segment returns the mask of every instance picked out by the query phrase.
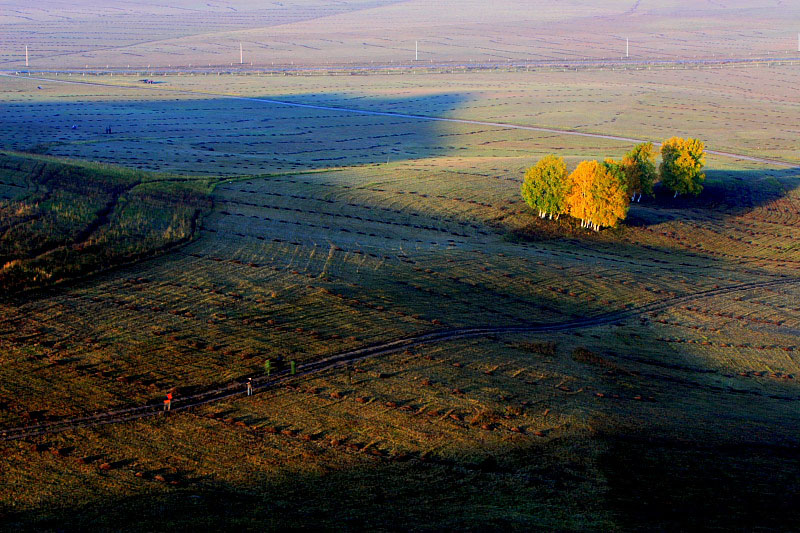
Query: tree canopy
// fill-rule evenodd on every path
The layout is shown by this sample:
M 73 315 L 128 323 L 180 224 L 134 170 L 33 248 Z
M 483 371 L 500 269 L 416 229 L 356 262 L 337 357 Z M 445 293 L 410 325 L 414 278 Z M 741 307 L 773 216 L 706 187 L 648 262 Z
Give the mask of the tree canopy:
M 630 203 L 628 192 L 627 177 L 622 163 L 607 159 L 602 166 L 605 174 L 601 173 L 595 182 L 593 190 L 593 198 L 596 208 L 596 212 L 592 221 L 596 227 L 614 227 L 617 222 L 626 218 Z
M 638 144 L 629 152 L 623 157 L 621 165 L 625 175 L 628 193 L 632 195 L 631 200 L 639 201 L 643 194 L 653 196 L 653 187 L 657 178 L 655 159 L 657 152 L 651 142 Z
M 661 148 L 662 162 L 660 166 L 660 172 L 663 185 L 677 196 L 686 194 L 699 195 L 703 188 L 702 184 L 705 179 L 705 175 L 702 171 L 705 161 L 704 143 L 696 139 L 673 137 L 664 142 Z
M 567 171 L 564 159 L 553 155 L 548 155 L 526 170 L 524 181 L 521 188 L 523 198 L 530 207 L 537 210 L 541 219 L 549 215 L 551 219 L 555 216 L 557 218 L 566 211 L 564 201 Z
M 582 161 L 569 176 L 568 183 L 568 189 L 566 200 L 569 207 L 569 212 L 570 216 L 581 220 L 584 227 L 588 225 L 588 221 L 591 220 L 595 212 L 595 208 L 592 198 L 592 187 L 597 175 L 600 170 L 600 164 L 596 161 Z
M 601 227 L 610 227 L 626 217 L 629 203 L 625 181 L 625 175 L 620 163 L 609 159 L 602 163 L 595 161 L 582 161 L 570 175 L 568 180 L 569 184 L 566 199 L 570 215 L 581 220 L 584 227 L 590 227 L 597 231 Z

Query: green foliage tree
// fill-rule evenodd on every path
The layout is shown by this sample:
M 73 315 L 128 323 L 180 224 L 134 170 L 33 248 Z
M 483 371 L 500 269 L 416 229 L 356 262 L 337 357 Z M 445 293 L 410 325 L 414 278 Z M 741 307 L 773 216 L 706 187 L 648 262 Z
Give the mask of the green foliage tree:
M 606 158 L 602 165 L 601 165 L 610 178 L 613 178 L 621 183 L 625 184 L 627 180 L 625 169 L 622 162 L 615 161 L 611 158 Z
M 539 160 L 533 167 L 527 168 L 521 190 L 523 198 L 529 206 L 537 211 L 540 218 L 550 217 L 558 219 L 561 214 L 567 212 L 564 200 L 566 191 L 567 177 L 566 165 L 563 158 L 551 154 Z
M 631 201 L 635 200 L 640 201 L 643 194 L 653 196 L 653 186 L 657 178 L 655 159 L 657 153 L 652 142 L 638 144 L 628 153 L 623 158 L 621 164 L 623 170 L 625 174 L 627 190 L 631 195 Z
M 704 143 L 696 139 L 673 137 L 664 142 L 661 149 L 662 160 L 660 171 L 662 183 L 677 196 L 683 194 L 699 195 L 703 188 L 702 184 L 705 179 L 705 175 L 702 171 L 705 161 Z

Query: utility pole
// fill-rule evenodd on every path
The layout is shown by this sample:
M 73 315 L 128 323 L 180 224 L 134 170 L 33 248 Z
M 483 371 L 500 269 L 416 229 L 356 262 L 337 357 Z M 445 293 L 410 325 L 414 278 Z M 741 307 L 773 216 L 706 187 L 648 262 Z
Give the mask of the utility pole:
M 26 44 L 25 49 L 25 59 L 26 67 L 30 66 L 29 65 L 29 58 L 28 51 L 28 47 Z
M 626 58 L 630 57 L 629 56 L 629 40 L 630 39 L 626 38 Z
M 418 41 L 415 41 L 415 61 L 418 61 Z M 799 35 L 799 40 L 800 38 L 800 33 Z
M 242 44 L 240 41 L 240 64 L 243 64 L 243 53 Z

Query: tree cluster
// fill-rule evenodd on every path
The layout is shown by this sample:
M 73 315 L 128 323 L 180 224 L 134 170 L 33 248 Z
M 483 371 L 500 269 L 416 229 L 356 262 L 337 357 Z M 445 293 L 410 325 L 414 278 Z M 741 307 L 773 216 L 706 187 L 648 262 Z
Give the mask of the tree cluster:
M 642 143 L 637 145 L 619 161 L 607 159 L 601 163 L 595 160 L 582 162 L 568 175 L 565 160 L 554 155 L 547 155 L 526 171 L 521 190 L 523 198 L 530 207 L 538 212 L 540 218 L 558 219 L 564 213 L 580 220 L 582 227 L 588 227 L 597 231 L 602 227 L 616 226 L 617 222 L 626 218 L 631 201 L 640 201 L 643 194 L 653 196 L 653 188 L 659 177 L 666 188 L 678 194 L 699 194 L 702 190 L 704 158 L 704 144 L 699 140 L 674 137 L 663 143 L 661 150 L 662 160 L 657 174 L 655 162 L 657 153 L 652 143 Z

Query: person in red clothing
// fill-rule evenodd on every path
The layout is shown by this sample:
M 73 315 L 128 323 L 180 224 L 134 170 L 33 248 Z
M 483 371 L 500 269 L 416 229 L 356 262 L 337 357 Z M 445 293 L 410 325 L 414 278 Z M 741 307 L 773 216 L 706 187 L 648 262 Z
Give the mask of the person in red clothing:
M 165 412 L 170 411 L 171 405 L 171 401 L 173 396 L 172 392 L 168 392 L 164 401 L 164 410 Z

